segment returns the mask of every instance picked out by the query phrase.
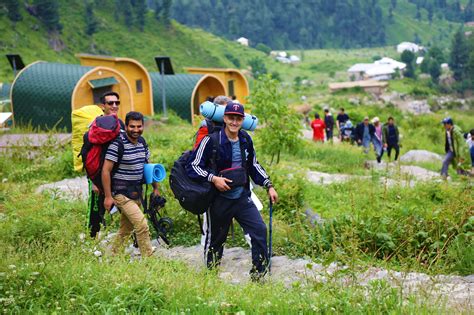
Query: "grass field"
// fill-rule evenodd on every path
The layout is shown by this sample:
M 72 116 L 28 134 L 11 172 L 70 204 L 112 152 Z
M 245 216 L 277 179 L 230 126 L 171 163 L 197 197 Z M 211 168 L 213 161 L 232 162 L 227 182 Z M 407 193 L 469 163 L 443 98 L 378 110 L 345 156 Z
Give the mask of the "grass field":
M 3 258 L 0 264 L 0 291 L 2 308 L 6 313 L 43 312 L 182 312 L 186 313 L 233 312 L 252 312 L 397 313 L 423 313 L 448 311 L 442 301 L 420 305 L 415 298 L 401 300 L 399 291 L 379 281 L 366 288 L 356 284 L 341 285 L 337 276 L 323 284 L 308 278 L 306 285 L 295 285 L 289 289 L 278 283 L 231 285 L 218 278 L 216 274 L 191 270 L 182 263 L 160 259 L 131 262 L 126 256 L 98 259 L 92 253 L 100 246 L 97 241 L 79 238 L 84 229 L 86 204 L 78 201 L 65 201 L 53 195 L 33 193 L 39 184 L 78 175 L 71 170 L 72 153 L 68 145 L 63 148 L 45 148 L 31 161 L 18 151 L 0 157 L 0 201 L 0 253 Z M 412 188 L 390 188 L 378 183 L 377 179 L 384 174 L 362 168 L 366 158 L 357 147 L 338 145 L 318 145 L 304 141 L 300 150 L 283 153 L 280 164 L 269 166 L 270 157 L 259 154 L 259 159 L 271 174 L 281 199 L 275 210 L 274 250 L 276 254 L 294 257 L 308 257 L 325 264 L 336 261 L 361 270 L 369 266 L 378 266 L 395 270 L 467 275 L 474 271 L 473 224 L 473 197 L 471 184 L 452 173 L 453 183 L 421 183 Z M 172 116 L 166 125 L 155 125 L 146 131 L 145 135 L 152 150 L 152 161 L 163 163 L 168 170 L 180 153 L 191 146 L 194 128 Z M 161 187 L 168 200 L 165 213 L 175 221 L 175 230 L 170 237 L 173 245 L 195 245 L 200 237 L 195 218 L 181 210 L 165 182 Z M 309 183 L 304 175 L 307 170 L 368 176 L 372 179 L 322 186 Z M 414 131 L 406 141 L 404 152 L 412 147 L 440 151 L 439 138 L 422 137 L 422 131 Z M 314 229 L 307 222 L 303 212 L 309 206 L 327 221 Z M 437 116 L 416 122 L 419 130 L 431 130 Z M 229 239 L 228 246 L 245 246 L 238 231 L 234 242 Z M 472 120 L 459 114 L 461 124 L 472 124 Z M 258 131 L 254 136 L 258 151 L 260 138 Z M 257 189 L 257 193 L 264 201 L 266 192 Z M 263 213 L 266 221 L 268 214 L 266 208 Z M 443 132 L 436 128 L 433 134 Z

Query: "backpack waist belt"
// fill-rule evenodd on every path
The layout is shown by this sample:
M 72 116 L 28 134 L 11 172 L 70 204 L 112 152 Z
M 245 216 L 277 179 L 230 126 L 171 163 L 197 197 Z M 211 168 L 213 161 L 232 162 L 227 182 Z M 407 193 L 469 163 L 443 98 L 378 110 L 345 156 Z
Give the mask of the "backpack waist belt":
M 118 181 L 113 183 L 112 187 L 112 191 L 113 195 L 117 195 L 120 194 L 124 195 L 129 198 L 135 200 L 141 198 L 142 194 L 142 185 L 139 183 L 132 184 L 127 182 Z

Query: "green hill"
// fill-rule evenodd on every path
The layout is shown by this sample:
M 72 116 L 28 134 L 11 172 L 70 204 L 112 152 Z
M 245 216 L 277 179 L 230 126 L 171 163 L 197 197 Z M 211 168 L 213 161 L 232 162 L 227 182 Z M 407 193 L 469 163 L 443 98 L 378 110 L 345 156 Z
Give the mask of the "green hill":
M 235 63 L 239 62 L 241 67 L 247 66 L 249 58 L 264 57 L 263 53 L 226 40 L 205 32 L 199 29 L 192 29 L 181 25 L 173 21 L 170 26 L 166 27 L 155 19 L 151 11 L 147 12 L 145 27 L 142 33 L 136 26 L 130 29 L 114 17 L 113 10 L 113 1 L 103 1 L 95 8 L 94 13 L 98 21 L 98 32 L 89 37 L 86 33 L 85 6 L 83 1 L 61 1 L 59 3 L 60 22 L 63 27 L 59 35 L 48 31 L 45 25 L 36 17 L 28 13 L 24 6 L 19 9 L 23 19 L 15 24 L 9 20 L 4 10 L 0 15 L 0 28 L 2 32 L 0 43 L 0 54 L 15 53 L 21 54 L 26 65 L 39 59 L 54 62 L 80 63 L 74 54 L 81 53 L 87 53 L 109 55 L 135 58 L 140 62 L 150 71 L 156 71 L 154 56 L 165 55 L 171 57 L 176 72 L 182 72 L 182 68 L 186 66 L 219 67 L 236 67 Z M 2 56 L 0 60 L 0 83 L 13 80 L 13 74 L 7 59 Z

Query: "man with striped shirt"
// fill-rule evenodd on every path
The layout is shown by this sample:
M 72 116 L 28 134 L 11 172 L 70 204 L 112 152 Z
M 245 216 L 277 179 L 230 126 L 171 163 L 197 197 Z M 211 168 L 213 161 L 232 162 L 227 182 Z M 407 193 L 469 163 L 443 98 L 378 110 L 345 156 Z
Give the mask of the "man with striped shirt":
M 142 136 L 144 125 L 143 115 L 138 112 L 130 112 L 126 115 L 125 126 L 126 133 L 121 135 L 109 145 L 106 155 L 102 171 L 102 181 L 105 195 L 104 208 L 109 212 L 114 203 L 121 212 L 120 227 L 118 233 L 113 245 L 113 253 L 117 253 L 126 238 L 135 230 L 138 245 L 143 258 L 152 255 L 153 251 L 151 244 L 148 224 L 146 218 L 140 208 L 141 201 L 144 165 L 148 162 L 150 155 L 148 148 Z M 159 195 L 157 183 L 153 183 L 154 194 Z
M 218 191 L 218 193 L 206 215 L 207 227 L 204 253 L 208 268 L 213 268 L 219 264 L 223 254 L 223 248 L 233 217 L 240 224 L 244 231 L 251 238 L 252 260 L 253 267 L 250 273 L 253 280 L 257 281 L 265 275 L 269 260 L 267 246 L 267 230 L 264 222 L 250 196 L 249 177 L 258 185 L 263 186 L 268 189 L 268 195 L 272 202 L 277 202 L 278 195 L 272 184 L 268 175 L 257 160 L 252 139 L 246 132 L 241 130 L 244 117 L 244 108 L 242 104 L 229 102 L 224 110 L 224 128 L 216 133 L 204 137 L 197 148 L 193 153 L 186 168 L 189 177 L 199 181 L 205 181 L 212 182 Z M 212 160 L 214 155 L 216 157 L 214 166 Z M 214 142 L 218 146 L 214 151 Z

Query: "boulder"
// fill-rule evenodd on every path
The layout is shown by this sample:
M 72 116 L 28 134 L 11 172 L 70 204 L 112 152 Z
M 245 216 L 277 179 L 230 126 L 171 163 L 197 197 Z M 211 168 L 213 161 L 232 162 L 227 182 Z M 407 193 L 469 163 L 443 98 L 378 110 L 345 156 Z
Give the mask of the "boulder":
M 410 150 L 405 154 L 400 157 L 400 161 L 406 163 L 431 162 L 441 162 L 443 159 L 441 155 L 425 150 Z

